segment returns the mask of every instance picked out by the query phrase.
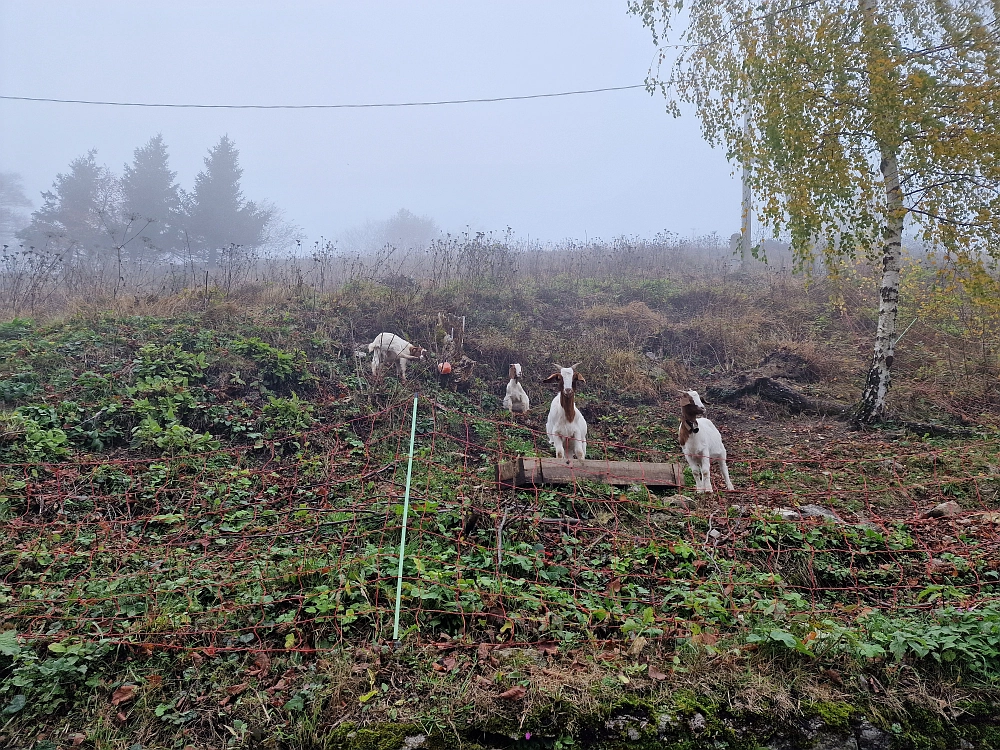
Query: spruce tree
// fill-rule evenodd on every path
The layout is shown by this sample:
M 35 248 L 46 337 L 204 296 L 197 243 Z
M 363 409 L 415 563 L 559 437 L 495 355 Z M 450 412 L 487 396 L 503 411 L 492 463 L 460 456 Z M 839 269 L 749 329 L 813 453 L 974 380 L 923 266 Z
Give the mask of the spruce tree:
M 205 159 L 205 169 L 197 175 L 193 192 L 187 198 L 185 227 L 192 246 L 211 267 L 217 265 L 221 251 L 233 245 L 256 249 L 263 242 L 270 213 L 244 198 L 240 184 L 243 171 L 239 164 L 239 151 L 227 136 L 223 136 Z
M 43 193 L 44 205 L 33 213 L 30 225 L 16 235 L 27 244 L 36 248 L 69 253 L 73 256 L 91 256 L 105 253 L 113 244 L 114 227 L 109 228 L 115 214 L 112 200 L 114 179 L 107 170 L 96 162 L 96 150 L 92 150 L 71 162 L 69 173 L 57 175 L 51 190 Z
M 182 246 L 182 241 L 179 237 L 180 213 L 180 199 L 179 188 L 175 180 L 177 173 L 169 169 L 167 149 L 161 134 L 150 138 L 146 145 L 135 149 L 133 163 L 125 166 L 122 181 L 122 213 L 141 233 L 142 243 L 132 242 L 128 247 L 130 256 L 136 256 L 145 246 L 157 254 L 178 252 Z

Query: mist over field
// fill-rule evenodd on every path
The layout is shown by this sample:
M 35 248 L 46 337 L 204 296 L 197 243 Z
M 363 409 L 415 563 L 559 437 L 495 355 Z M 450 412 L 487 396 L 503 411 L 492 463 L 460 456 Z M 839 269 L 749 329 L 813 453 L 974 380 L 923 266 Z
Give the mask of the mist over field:
M 995 0 L 780 0 L 458 3 L 78 3 L 0 1 L 0 747 L 21 750 L 692 750 L 1000 749 L 1000 81 L 1000 24 Z
M 272 203 L 311 240 L 334 237 L 402 210 L 429 217 L 447 232 L 515 229 L 516 236 L 547 241 L 653 234 L 666 229 L 686 236 L 739 230 L 739 191 L 722 151 L 705 146 L 694 118 L 673 119 L 664 115 L 664 102 L 640 89 L 559 98 L 427 107 L 330 110 L 200 110 L 132 108 L 0 100 L 0 171 L 19 173 L 35 210 L 43 204 L 42 194 L 72 161 L 96 149 L 96 163 L 118 174 L 149 139 L 161 133 L 179 184 L 190 191 L 208 150 L 227 135 L 240 151 L 245 197 Z M 74 3 L 4 3 L 0 11 L 0 88 L 5 95 L 152 103 L 235 104 L 340 104 L 430 101 L 527 95 L 642 84 L 654 59 L 646 33 L 620 5 L 604 3 L 518 3 L 492 8 L 442 2 L 426 8 L 395 2 L 374 8 L 312 3 L 285 9 L 194 3 L 136 7 L 112 3 L 86 9 Z

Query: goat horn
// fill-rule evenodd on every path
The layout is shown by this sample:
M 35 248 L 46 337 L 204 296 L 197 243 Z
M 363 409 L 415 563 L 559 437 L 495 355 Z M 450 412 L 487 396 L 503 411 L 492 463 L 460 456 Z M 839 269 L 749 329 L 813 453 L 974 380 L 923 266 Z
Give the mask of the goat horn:
M 575 369 L 574 370 L 582 364 L 582 360 L 581 362 L 578 362 L 573 365 L 572 365 L 571 369 Z
M 553 362 L 554 367 L 558 370 L 559 370 L 563 369 L 561 365 L 558 364 Z

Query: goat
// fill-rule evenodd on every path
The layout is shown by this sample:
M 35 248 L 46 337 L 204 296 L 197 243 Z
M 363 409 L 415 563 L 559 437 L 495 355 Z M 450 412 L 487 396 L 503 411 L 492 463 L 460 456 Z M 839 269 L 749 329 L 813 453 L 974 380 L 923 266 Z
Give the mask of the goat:
M 555 364 L 559 371 L 552 374 L 542 382 L 561 382 L 562 387 L 551 403 L 546 426 L 547 435 L 555 450 L 556 458 L 574 457 L 581 460 L 586 458 L 586 447 L 587 425 L 586 420 L 575 406 L 575 384 L 587 382 L 574 369 L 582 363 L 577 363 L 571 367 L 565 368 Z
M 376 375 L 379 367 L 383 361 L 389 362 L 396 361 L 399 367 L 401 379 L 405 380 L 408 361 L 423 359 L 427 350 L 412 344 L 394 333 L 382 332 L 368 346 L 368 351 L 373 353 L 371 369 L 373 375 Z
M 524 414 L 528 412 L 530 408 L 530 402 L 528 396 L 520 382 L 522 374 L 522 368 L 520 364 L 516 363 L 510 365 L 509 374 L 510 379 L 506 387 L 506 395 L 503 401 L 503 406 L 513 414 Z
M 712 421 L 705 417 L 705 405 L 697 391 L 679 391 L 682 411 L 682 417 L 678 430 L 678 440 L 695 479 L 696 492 L 714 492 L 710 475 L 710 458 L 718 461 L 728 490 L 734 490 L 730 477 L 726 460 L 727 454 L 719 431 Z

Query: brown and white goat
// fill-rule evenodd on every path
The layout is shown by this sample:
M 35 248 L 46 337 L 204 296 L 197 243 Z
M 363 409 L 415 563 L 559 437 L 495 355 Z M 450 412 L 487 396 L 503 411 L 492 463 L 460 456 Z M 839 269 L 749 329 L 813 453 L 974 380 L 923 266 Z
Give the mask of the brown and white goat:
M 524 414 L 528 412 L 530 408 L 530 403 L 529 398 L 520 381 L 522 374 L 522 366 L 518 363 L 510 364 L 509 375 L 510 379 L 506 388 L 506 394 L 502 405 L 513 414 Z
M 394 361 L 398 363 L 401 379 L 405 380 L 408 361 L 423 359 L 427 350 L 412 344 L 396 334 L 384 332 L 376 337 L 368 346 L 368 350 L 373 354 L 371 369 L 373 375 L 377 374 L 378 369 L 383 361 L 390 363 Z
M 575 406 L 575 386 L 587 381 L 574 370 L 582 363 L 577 363 L 568 368 L 555 365 L 559 369 L 542 382 L 558 382 L 562 387 L 551 403 L 546 428 L 549 439 L 555 450 L 556 459 L 571 457 L 583 460 L 586 456 L 586 447 L 587 425 L 585 418 Z
M 682 417 L 678 430 L 678 440 L 695 480 L 696 492 L 714 492 L 710 475 L 710 458 L 718 461 L 728 490 L 734 490 L 730 477 L 726 460 L 727 454 L 719 431 L 711 420 L 705 417 L 705 405 L 697 391 L 679 391 Z

